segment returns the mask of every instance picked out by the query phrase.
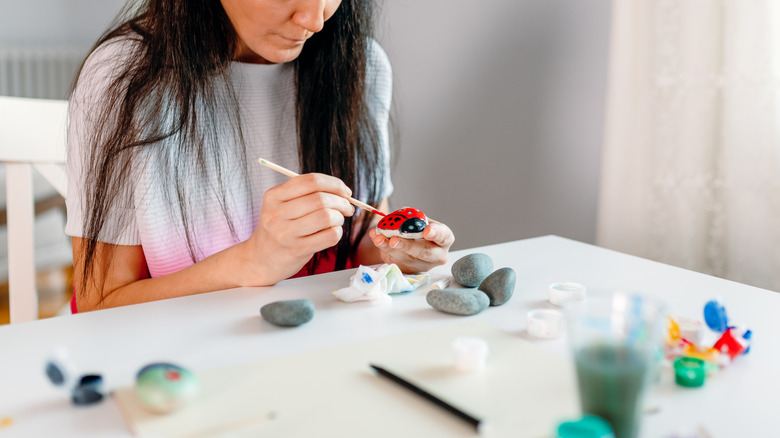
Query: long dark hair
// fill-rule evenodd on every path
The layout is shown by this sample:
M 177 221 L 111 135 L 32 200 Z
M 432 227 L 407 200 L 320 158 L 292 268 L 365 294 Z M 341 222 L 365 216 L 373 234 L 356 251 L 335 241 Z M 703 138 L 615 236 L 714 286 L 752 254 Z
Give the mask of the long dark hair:
M 132 54 L 123 53 L 120 64 L 111 64 L 116 73 L 109 87 L 100 95 L 98 108 L 90 109 L 93 121 L 87 138 L 89 151 L 85 156 L 85 244 L 80 255 L 83 264 L 82 285 L 94 279 L 97 242 L 107 238 L 106 217 L 115 211 L 132 207 L 131 171 L 140 153 L 152 152 L 155 159 L 165 160 L 172 172 L 162 177 L 176 188 L 172 204 L 184 227 L 193 263 L 202 258 L 194 244 L 186 203 L 198 186 L 225 194 L 221 176 L 236 169 L 223 169 L 219 156 L 220 143 L 217 125 L 229 125 L 243 146 L 236 96 L 229 79 L 229 66 L 236 49 L 237 36 L 219 0 L 145 0 L 135 7 L 129 5 L 114 25 L 100 38 L 91 51 L 116 41 L 131 42 Z M 367 55 L 373 30 L 373 0 L 344 0 L 322 30 L 309 39 L 294 64 L 296 87 L 296 115 L 301 172 L 320 172 L 340 178 L 357 193 L 366 194 L 369 203 L 376 205 L 383 190 L 383 171 L 379 129 L 372 117 L 366 92 Z M 336 269 L 343 269 L 367 231 L 370 221 L 361 210 L 363 226 L 356 228 L 357 215 L 345 221 L 343 236 L 336 249 Z M 201 178 L 195 189 L 187 176 L 193 173 Z M 232 230 L 232 222 L 225 204 L 221 207 Z M 307 265 L 312 272 L 319 255 Z

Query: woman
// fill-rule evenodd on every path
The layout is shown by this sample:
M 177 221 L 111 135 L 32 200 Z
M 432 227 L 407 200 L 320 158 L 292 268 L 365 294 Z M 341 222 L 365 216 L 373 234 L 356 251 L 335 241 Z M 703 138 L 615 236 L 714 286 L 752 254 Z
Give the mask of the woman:
M 128 14 L 132 16 L 103 35 L 81 68 L 70 102 L 68 223 L 65 230 L 73 238 L 76 302 L 79 311 L 130 304 L 242 286 L 266 286 L 293 276 L 382 262 L 395 263 L 406 272 L 419 272 L 444 263 L 455 236 L 445 224 L 431 223 L 420 240 L 387 239 L 373 231 L 377 218 L 355 210 L 346 198 L 352 195 L 385 211 L 390 191 L 387 125 L 392 84 L 388 57 L 371 37 L 372 1 L 362 0 L 148 0 Z M 255 164 L 260 156 L 304 174 L 290 179 Z

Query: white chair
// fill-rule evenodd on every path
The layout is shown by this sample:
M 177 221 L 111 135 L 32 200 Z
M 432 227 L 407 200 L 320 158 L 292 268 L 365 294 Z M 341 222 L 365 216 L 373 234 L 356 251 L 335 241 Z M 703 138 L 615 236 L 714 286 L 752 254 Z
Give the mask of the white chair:
M 34 250 L 34 202 L 32 168 L 34 168 L 64 197 L 67 191 L 66 154 L 67 101 L 35 99 L 0 96 L 0 163 L 6 164 L 6 203 L 8 236 L 9 302 L 11 323 L 35 320 L 38 316 Z

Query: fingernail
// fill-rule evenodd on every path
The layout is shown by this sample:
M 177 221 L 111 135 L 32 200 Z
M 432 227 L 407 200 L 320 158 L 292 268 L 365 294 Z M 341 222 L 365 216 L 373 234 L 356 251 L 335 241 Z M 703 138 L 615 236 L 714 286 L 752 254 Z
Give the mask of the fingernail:
M 433 229 L 431 229 L 427 234 L 426 238 L 429 240 L 433 240 L 435 238 L 436 234 L 435 230 Z
M 404 246 L 400 240 L 395 240 L 397 241 L 393 241 L 390 245 L 391 248 L 400 249 Z
M 374 238 L 373 242 L 374 242 L 376 246 L 380 247 L 384 247 L 385 246 L 385 242 L 383 238 L 379 237 L 375 238 Z

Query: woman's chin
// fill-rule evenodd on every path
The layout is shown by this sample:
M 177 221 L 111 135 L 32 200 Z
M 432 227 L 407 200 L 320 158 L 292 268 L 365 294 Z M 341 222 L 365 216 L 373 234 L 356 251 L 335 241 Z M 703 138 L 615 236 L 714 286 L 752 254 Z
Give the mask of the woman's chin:
M 291 48 L 279 49 L 262 54 L 253 53 L 238 57 L 235 60 L 239 62 L 257 64 L 274 64 L 285 63 L 293 61 L 300 55 L 303 46 L 302 44 Z

